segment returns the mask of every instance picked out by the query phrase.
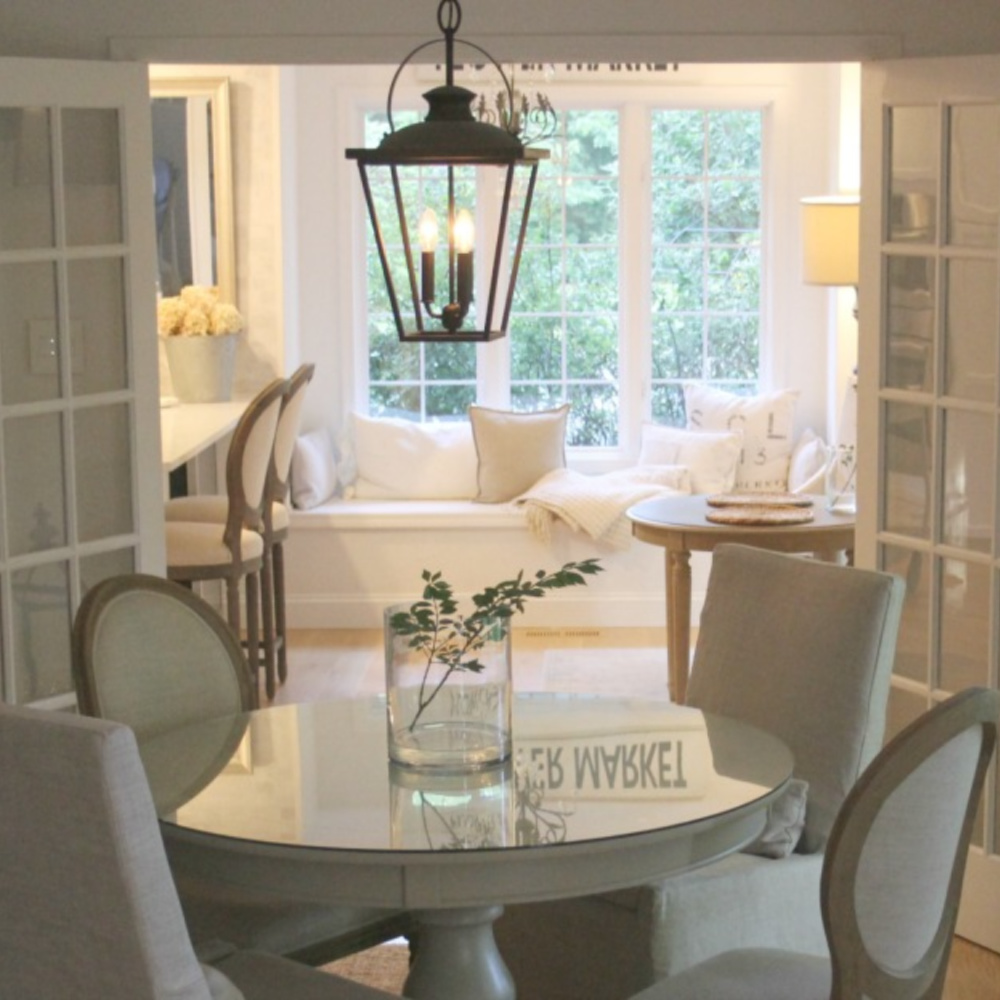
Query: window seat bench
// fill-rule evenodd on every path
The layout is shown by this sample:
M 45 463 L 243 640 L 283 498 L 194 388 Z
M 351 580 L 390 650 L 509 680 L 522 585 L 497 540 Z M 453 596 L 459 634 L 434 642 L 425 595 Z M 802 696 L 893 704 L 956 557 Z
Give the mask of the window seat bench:
M 552 592 L 543 599 L 530 602 L 518 623 L 525 627 L 665 627 L 663 550 L 632 540 L 626 548 L 611 548 L 557 521 L 546 539 L 531 532 L 525 510 L 508 503 L 488 504 L 462 500 L 369 500 L 337 498 L 307 510 L 292 510 L 290 535 L 285 545 L 286 599 L 289 628 L 381 628 L 384 607 L 420 598 L 423 570 L 441 571 L 460 599 L 520 572 L 552 571 L 569 562 L 598 557 L 606 571 L 588 579 L 587 586 Z M 699 595 L 704 591 L 708 562 L 695 566 L 695 614 L 700 613 Z

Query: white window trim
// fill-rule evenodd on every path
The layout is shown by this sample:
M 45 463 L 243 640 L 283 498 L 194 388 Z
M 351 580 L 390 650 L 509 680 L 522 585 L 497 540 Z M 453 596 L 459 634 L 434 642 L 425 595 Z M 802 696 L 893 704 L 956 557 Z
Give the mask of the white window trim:
M 764 111 L 764 157 L 760 388 L 792 387 L 803 391 L 797 422 L 827 432 L 828 388 L 827 312 L 816 308 L 817 292 L 801 283 L 798 205 L 800 197 L 835 188 L 838 67 L 761 66 L 691 67 L 693 79 L 654 85 L 647 83 L 554 83 L 543 88 L 558 108 L 603 107 L 646 103 L 651 107 L 754 107 Z M 651 375 L 649 352 L 648 278 L 644 268 L 624 269 L 620 308 L 622 331 L 633 331 L 634 343 L 621 355 L 622 400 L 621 443 L 617 449 L 570 449 L 571 465 L 592 473 L 629 464 L 636 459 L 642 422 L 648 418 Z M 337 87 L 338 146 L 359 145 L 363 112 L 384 109 L 390 72 L 384 67 L 362 67 L 371 85 Z M 367 221 L 354 166 L 344 164 L 338 198 L 341 221 L 336 240 L 339 260 L 363 260 Z M 367 357 L 352 335 L 340 346 L 342 394 L 334 424 L 342 427 L 349 410 L 367 408 Z M 650 177 L 623 176 L 621 248 L 629 239 L 648 260 L 649 234 L 641 206 L 648 197 Z M 480 400 L 487 405 L 504 405 L 496 386 L 505 384 L 509 371 L 506 341 L 480 345 Z M 340 331 L 356 331 L 365 318 L 365 276 L 360 268 L 340 267 Z M 643 129 L 643 109 L 630 106 L 622 121 L 623 142 L 635 142 Z M 400 109 L 418 98 L 426 83 L 400 82 L 395 103 Z M 811 122 L 829 142 L 802 140 L 803 126 Z M 816 117 L 828 111 L 830 125 L 817 125 Z

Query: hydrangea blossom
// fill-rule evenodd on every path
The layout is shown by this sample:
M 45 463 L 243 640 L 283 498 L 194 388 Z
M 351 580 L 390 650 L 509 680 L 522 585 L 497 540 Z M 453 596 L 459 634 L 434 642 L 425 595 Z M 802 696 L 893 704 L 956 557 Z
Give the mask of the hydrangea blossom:
M 158 329 L 161 336 L 215 336 L 239 333 L 244 327 L 243 317 L 233 304 L 219 301 L 219 290 L 217 286 L 190 285 L 183 288 L 178 296 L 162 298 L 158 305 Z

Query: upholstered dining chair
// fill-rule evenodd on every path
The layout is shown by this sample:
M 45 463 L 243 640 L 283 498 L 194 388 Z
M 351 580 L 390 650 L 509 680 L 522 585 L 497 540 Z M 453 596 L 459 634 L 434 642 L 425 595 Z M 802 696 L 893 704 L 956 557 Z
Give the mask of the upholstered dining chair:
M 585 995 L 592 1000 L 622 1000 L 658 979 L 724 951 L 742 947 L 779 947 L 820 955 L 827 950 L 819 904 L 819 885 L 824 849 L 836 813 L 854 782 L 881 746 L 904 584 L 893 575 L 737 545 L 725 545 L 715 550 L 692 667 L 686 703 L 704 711 L 736 718 L 775 734 L 790 747 L 796 760 L 794 785 L 772 809 L 762 838 L 741 852 L 690 872 L 639 887 L 577 899 L 507 907 L 495 928 L 498 943 L 521 989 L 521 1000 L 559 1000 Z
M 924 714 L 891 741 L 866 770 L 842 804 L 825 853 L 821 887 L 821 906 L 829 947 L 829 958 L 772 949 L 749 949 L 723 953 L 643 991 L 634 1000 L 861 1000 L 941 1000 L 952 945 L 964 872 L 977 805 L 996 742 L 1000 692 L 976 687 L 959 693 Z
M 241 622 L 239 589 L 242 582 L 245 589 L 247 657 L 255 698 L 258 686 L 261 599 L 266 603 L 274 601 L 268 565 L 265 561 L 262 532 L 265 491 L 279 417 L 287 389 L 287 380 L 277 379 L 262 389 L 246 408 L 233 433 L 226 460 L 225 518 L 217 521 L 194 517 L 183 519 L 179 498 L 167 501 L 165 526 L 167 575 L 170 579 L 190 585 L 198 581 L 221 580 L 225 584 L 227 615 L 230 626 L 240 636 Z M 264 661 L 273 663 L 274 637 L 267 617 L 263 621 Z M 189 498 L 196 510 L 199 497 Z
M 288 378 L 288 386 L 279 417 L 266 484 L 260 531 L 263 541 L 262 598 L 261 611 L 264 635 L 273 635 L 272 644 L 264 643 L 265 690 L 269 698 L 275 697 L 276 681 L 284 682 L 287 677 L 287 633 L 285 600 L 284 543 L 288 535 L 290 523 L 288 500 L 290 467 L 296 439 L 300 429 L 306 392 L 315 372 L 314 364 L 303 364 Z M 198 495 L 173 499 L 166 504 L 166 520 L 224 523 L 227 517 L 228 499 L 225 495 Z
M 228 625 L 209 604 L 179 584 L 146 574 L 128 574 L 103 580 L 86 593 L 74 620 L 72 666 L 80 712 L 126 724 L 135 732 L 141 752 L 152 746 L 158 734 L 195 722 L 219 718 L 209 745 L 188 745 L 182 759 L 142 754 L 160 815 L 173 811 L 195 794 L 232 758 L 246 725 L 241 715 L 253 706 L 252 690 L 240 646 Z M 410 928 L 406 914 L 371 908 L 324 906 L 289 896 L 281 897 L 174 873 L 190 934 L 197 945 L 215 939 L 319 964 L 399 936 Z M 171 829 L 165 824 L 163 833 L 169 857 L 172 849 Z
M 125 725 L 63 713 L 0 705 L 0 802 L 4 817 L 0 832 L 0 996 L 18 1000 L 54 1000 L 67 997 L 107 1000 L 374 1000 L 389 995 L 263 952 L 241 951 L 217 941 L 208 953 L 197 955 L 186 928 L 161 841 L 154 807 L 133 734 Z

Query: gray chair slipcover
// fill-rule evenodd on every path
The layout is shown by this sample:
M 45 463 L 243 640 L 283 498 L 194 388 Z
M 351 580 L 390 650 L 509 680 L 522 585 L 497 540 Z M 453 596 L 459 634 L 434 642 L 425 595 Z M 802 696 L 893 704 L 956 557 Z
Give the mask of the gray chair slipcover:
M 84 597 L 74 623 L 72 668 L 79 707 L 84 714 L 122 722 L 134 730 L 160 816 L 173 811 L 203 788 L 230 759 L 240 743 L 246 723 L 239 715 L 252 707 L 252 685 L 239 644 L 226 622 L 205 602 L 179 584 L 145 574 L 126 574 L 97 583 Z M 191 936 L 200 951 L 204 944 L 220 938 L 238 947 L 274 953 L 319 965 L 408 932 L 410 923 L 407 913 L 366 907 L 324 906 L 289 895 L 280 896 L 255 890 L 253 864 L 248 862 L 246 882 L 232 886 L 186 869 L 194 847 L 179 848 L 167 823 L 162 834 Z M 218 718 L 218 726 L 203 731 L 203 742 L 188 741 L 183 756 L 157 754 L 156 735 L 184 725 Z
M 742 947 L 774 947 L 825 956 L 827 949 L 819 905 L 819 885 L 824 848 L 833 819 L 851 786 L 880 748 L 904 589 L 902 581 L 890 575 L 737 545 L 724 545 L 715 550 L 686 702 L 702 710 L 738 718 L 775 734 L 790 746 L 796 760 L 795 777 L 808 785 L 804 831 L 793 853 L 779 859 L 745 851 L 690 872 L 632 889 L 569 900 L 509 906 L 496 925 L 497 942 L 520 987 L 519 1000 L 618 1000 L 718 953 Z
M 155 811 L 132 732 L 125 725 L 60 713 L 0 705 L 0 970 L 0 996 L 14 1000 L 234 1000 L 373 1000 L 390 995 L 271 955 L 238 952 L 221 944 L 216 947 L 217 967 L 200 964 L 192 947 L 163 849 Z
M 821 887 L 821 905 L 829 946 L 829 959 L 773 949 L 747 949 L 724 953 L 659 982 L 637 996 L 634 1000 L 858 1000 L 938 1000 L 942 997 L 975 814 L 997 738 L 1000 692 L 969 688 L 920 717 L 887 746 L 863 774 L 842 805 L 825 853 Z

